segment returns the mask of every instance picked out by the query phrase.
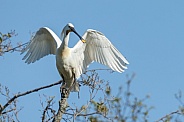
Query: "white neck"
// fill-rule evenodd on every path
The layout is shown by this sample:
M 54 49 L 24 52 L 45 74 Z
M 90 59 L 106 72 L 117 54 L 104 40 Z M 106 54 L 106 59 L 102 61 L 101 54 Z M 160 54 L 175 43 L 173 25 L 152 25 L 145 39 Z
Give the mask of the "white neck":
M 60 45 L 60 49 L 64 49 L 64 48 L 68 47 L 68 45 L 70 33 L 66 34 L 68 35 L 64 34 L 64 35 L 61 46 Z

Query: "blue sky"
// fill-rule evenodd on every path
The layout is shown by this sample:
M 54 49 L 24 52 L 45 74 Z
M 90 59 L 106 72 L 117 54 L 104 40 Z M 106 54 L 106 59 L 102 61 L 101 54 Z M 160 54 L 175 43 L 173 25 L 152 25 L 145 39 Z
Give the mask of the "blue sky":
M 64 2 L 60 0 L 50 1 L 51 0 L 39 1 L 35 0 L 27 1 L 20 0 L 14 1 L 7 0 L 5 1 L 1 0 L 1 5 L 0 10 L 1 14 L 0 25 L 0 31 L 4 33 L 14 30 L 19 34 L 12 40 L 18 42 L 27 42 L 30 38 L 30 32 L 35 32 L 41 27 L 46 26 L 50 28 L 59 36 L 62 29 L 68 22 L 73 23 L 76 29 L 81 35 L 89 28 L 98 30 L 104 33 L 124 56 L 126 56 L 130 64 L 127 71 L 121 74 L 117 73 L 110 75 L 106 72 L 102 73 L 101 76 L 109 81 L 113 89 L 117 89 L 121 85 L 125 84 L 126 79 L 125 75 L 137 74 L 133 81 L 131 89 L 135 96 L 142 98 L 148 94 L 152 97 L 146 102 L 150 105 L 155 107 L 150 114 L 150 121 L 156 120 L 165 115 L 177 109 L 180 104 L 173 95 L 180 90 L 184 92 L 183 85 L 184 87 L 184 64 L 183 50 L 184 40 L 184 8 L 183 10 L 184 0 L 131 0 L 107 1 L 101 1 L 97 0 L 89 1 L 72 1 Z M 1 84 L 8 86 L 13 93 L 21 92 L 54 82 L 59 80 L 60 78 L 55 65 L 55 56 L 48 56 L 31 65 L 27 65 L 21 60 L 23 56 L 18 53 L 9 53 L 0 58 L 1 66 L 0 70 Z M 30 118 L 30 121 L 39 121 L 41 113 L 28 104 L 32 103 L 35 106 L 40 106 L 38 93 L 19 99 L 20 103 L 24 107 L 25 113 L 21 113 L 21 120 L 26 121 L 26 117 L 30 113 L 32 114 L 37 113 L 34 118 Z M 54 87 L 48 90 L 43 90 L 40 94 L 44 93 L 53 96 L 57 96 L 59 99 L 58 87 Z M 71 34 L 70 46 L 72 47 L 78 40 L 78 36 Z M 101 65 L 95 64 L 90 67 L 93 68 L 105 68 Z M 4 100 L 0 98 L 0 103 L 4 102 Z M 20 102 L 24 100 L 24 104 Z M 73 99 L 76 101 L 77 97 Z

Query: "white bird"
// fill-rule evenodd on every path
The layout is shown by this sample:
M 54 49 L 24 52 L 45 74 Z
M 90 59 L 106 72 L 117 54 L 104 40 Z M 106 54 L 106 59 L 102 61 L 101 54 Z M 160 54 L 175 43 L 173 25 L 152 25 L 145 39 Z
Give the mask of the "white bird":
M 126 59 L 112 44 L 105 36 L 105 35 L 98 31 L 90 29 L 87 30 L 82 37 L 78 34 L 74 28 L 73 24 L 69 23 L 63 28 L 61 35 L 61 41 L 59 38 L 52 30 L 47 27 L 40 28 L 36 33 L 35 35 L 28 45 L 22 52 L 22 53 L 27 52 L 23 58 L 27 64 L 33 63 L 43 57 L 47 55 L 52 54 L 56 55 L 56 65 L 59 73 L 66 85 L 65 87 L 68 89 L 72 87 L 77 87 L 77 86 L 78 85 L 74 86 L 76 79 L 80 77 L 81 74 L 85 72 L 88 66 L 88 65 L 94 61 L 98 62 L 107 66 L 113 70 L 119 72 L 123 72 L 126 68 L 127 70 L 127 64 L 130 64 L 129 63 Z M 69 48 L 68 45 L 69 40 L 70 32 L 74 32 L 80 39 L 76 45 L 72 48 Z M 78 87 L 77 89 L 76 91 L 78 91 Z

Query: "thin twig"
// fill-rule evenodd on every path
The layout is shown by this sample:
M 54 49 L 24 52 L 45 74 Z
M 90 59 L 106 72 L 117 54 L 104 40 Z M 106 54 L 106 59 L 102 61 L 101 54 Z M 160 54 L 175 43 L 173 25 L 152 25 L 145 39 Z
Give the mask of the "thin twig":
M 180 111 L 178 110 L 175 111 L 170 113 L 164 116 L 155 122 L 157 122 L 162 121 L 166 118 L 171 116 L 175 114 L 180 114 Z
M 21 45 L 15 47 L 4 51 L 2 52 L 4 53 L 12 51 L 15 51 L 15 49 L 19 48 L 29 43 L 28 41 L 27 43 L 25 43 Z
M 98 68 L 100 69 L 95 69 L 87 70 L 82 74 L 84 74 L 88 72 L 92 72 L 97 71 L 104 70 L 112 72 L 115 72 L 111 69 L 107 68 L 101 69 L 103 68 Z
M 48 103 L 43 112 L 42 118 L 42 122 L 44 122 L 45 121 L 46 113 L 49 109 L 52 111 L 51 107 L 50 109 L 51 103 L 54 98 L 51 98 L 51 99 L 46 102 Z
M 17 109 L 15 108 L 13 109 L 11 109 L 4 112 L 2 112 L 2 114 L 6 114 L 15 110 Z
M 79 114 L 76 116 L 88 116 L 97 114 L 101 114 L 98 112 L 92 112 L 94 113 L 84 114 Z M 64 114 L 70 115 L 73 116 L 73 114 L 65 112 Z

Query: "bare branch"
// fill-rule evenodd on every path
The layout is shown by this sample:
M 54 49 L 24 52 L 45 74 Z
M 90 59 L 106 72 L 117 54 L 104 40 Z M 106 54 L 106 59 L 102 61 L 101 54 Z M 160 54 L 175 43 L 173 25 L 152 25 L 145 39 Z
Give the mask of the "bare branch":
M 0 53 L 3 53 L 9 52 L 13 51 L 11 52 L 16 51 L 17 51 L 17 49 L 22 47 L 23 46 L 27 45 L 29 42 L 22 44 L 17 46 L 13 48 L 9 48 L 9 49 L 4 51 L 0 51 Z
M 69 96 L 70 91 L 65 88 L 64 89 L 65 85 L 62 85 L 60 88 L 61 100 L 59 102 L 59 108 L 57 113 L 54 117 L 53 121 L 51 122 L 60 122 L 64 113 L 65 113 L 67 106 L 68 108 L 68 104 L 67 100 Z
M 166 118 L 173 116 L 175 114 L 181 114 L 179 110 L 177 110 L 175 111 L 170 113 L 164 116 L 155 122 L 165 121 L 164 120 L 164 119 L 168 119 Z
M 11 31 L 6 34 L 2 34 L 0 31 L 0 55 L 1 57 L 4 53 L 8 52 L 21 51 L 22 47 L 26 45 L 28 42 L 23 44 L 19 43 L 16 44 L 19 46 L 14 47 L 12 46 L 12 42 L 10 38 L 13 38 L 11 37 L 18 35 L 14 32 L 16 31 Z
M 92 112 L 94 113 L 82 114 L 81 113 L 76 116 L 89 116 L 97 114 L 99 115 L 101 113 L 97 112 Z M 67 114 L 73 116 L 73 114 L 65 112 L 65 114 Z
M 2 114 L 3 110 L 12 103 L 15 99 L 20 97 L 23 96 L 27 95 L 28 94 L 36 92 L 40 90 L 54 86 L 62 83 L 62 80 L 61 80 L 57 82 L 49 85 L 37 88 L 23 93 L 20 93 L 16 95 L 13 96 L 15 97 L 13 97 L 3 106 L 2 107 L 0 110 L 0 114 Z
M 52 100 L 53 102 L 54 97 L 51 98 L 51 99 L 47 101 L 47 105 L 44 110 L 43 113 L 42 118 L 42 122 L 44 122 L 46 118 L 46 112 L 49 110 L 51 110 L 52 113 L 54 111 L 50 108 L 51 104 Z M 53 114 L 54 116 L 54 113 Z

